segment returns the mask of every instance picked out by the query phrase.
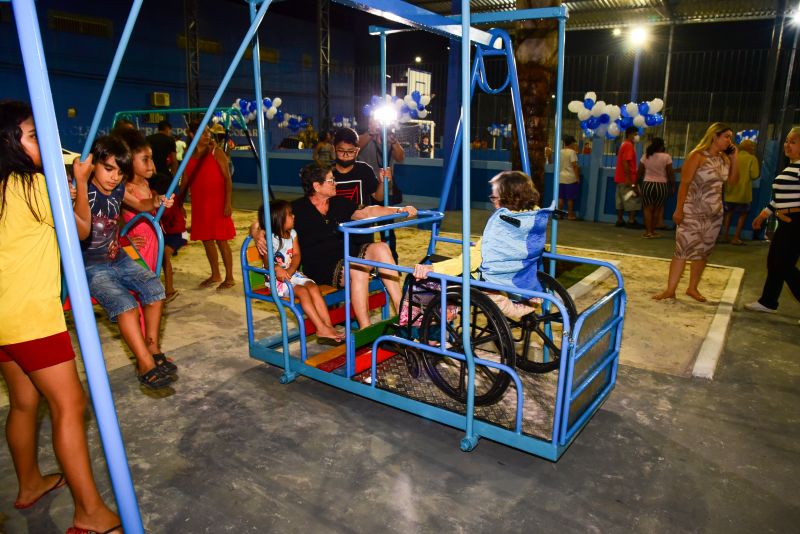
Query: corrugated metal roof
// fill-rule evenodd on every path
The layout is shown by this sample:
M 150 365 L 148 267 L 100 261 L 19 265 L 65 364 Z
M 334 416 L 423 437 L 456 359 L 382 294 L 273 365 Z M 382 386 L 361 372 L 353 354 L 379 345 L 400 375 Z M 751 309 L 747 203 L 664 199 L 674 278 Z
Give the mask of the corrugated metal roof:
M 618 27 L 645 23 L 652 24 L 717 22 L 774 18 L 776 14 L 776 0 L 569 0 L 562 3 L 569 9 L 568 30 L 579 30 Z M 514 0 L 471 0 L 472 12 L 502 11 L 516 9 L 518 2 Z M 452 5 L 452 0 L 409 0 L 414 4 L 439 14 L 450 14 Z

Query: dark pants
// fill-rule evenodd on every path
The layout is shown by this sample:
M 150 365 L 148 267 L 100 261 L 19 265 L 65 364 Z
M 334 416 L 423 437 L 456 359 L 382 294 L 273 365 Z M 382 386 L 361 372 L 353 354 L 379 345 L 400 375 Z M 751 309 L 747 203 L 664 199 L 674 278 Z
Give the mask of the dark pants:
M 800 271 L 797 267 L 797 263 L 800 256 L 800 213 L 793 213 L 788 216 L 792 219 L 790 223 L 780 222 L 771 242 L 767 260 L 767 276 L 759 303 L 771 309 L 778 309 L 778 300 L 785 282 L 796 299 L 800 302 Z

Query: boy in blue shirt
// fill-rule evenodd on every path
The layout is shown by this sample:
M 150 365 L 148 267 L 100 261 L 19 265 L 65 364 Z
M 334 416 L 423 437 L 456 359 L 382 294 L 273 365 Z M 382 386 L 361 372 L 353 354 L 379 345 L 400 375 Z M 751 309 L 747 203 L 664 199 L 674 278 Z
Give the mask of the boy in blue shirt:
M 91 156 L 83 163 L 76 158 L 73 168 L 78 188 L 74 206 L 79 235 L 89 235 L 81 244 L 90 293 L 105 310 L 112 322 L 117 322 L 122 336 L 136 358 L 137 376 L 142 385 L 152 389 L 159 389 L 169 385 L 178 368 L 162 353 L 159 343 L 159 333 L 163 301 L 165 297 L 164 288 L 156 275 L 135 262 L 119 246 L 119 221 L 123 204 L 137 211 L 151 211 L 163 204 L 169 208 L 174 200 L 160 196 L 141 201 L 125 190 L 124 178 L 131 173 L 131 154 L 125 142 L 113 135 L 97 138 L 92 148 Z M 144 312 L 145 334 L 141 331 L 137 300 L 130 293 L 136 294 Z

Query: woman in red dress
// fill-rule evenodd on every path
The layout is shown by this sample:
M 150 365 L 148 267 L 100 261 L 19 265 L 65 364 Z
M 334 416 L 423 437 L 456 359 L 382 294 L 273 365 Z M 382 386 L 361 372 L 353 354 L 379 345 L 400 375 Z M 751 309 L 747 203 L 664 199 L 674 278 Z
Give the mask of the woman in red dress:
M 233 287 L 232 252 L 228 241 L 235 237 L 235 228 L 231 217 L 232 209 L 232 183 L 226 154 L 212 142 L 210 131 L 206 127 L 201 136 L 195 151 L 187 165 L 185 173 L 191 197 L 192 214 L 191 219 L 191 240 L 202 241 L 211 269 L 211 276 L 201 283 L 200 287 L 208 287 L 218 283 L 217 289 L 221 290 Z M 199 126 L 199 121 L 192 121 L 189 126 L 190 137 L 194 137 Z M 221 254 L 225 269 L 225 280 L 221 278 L 217 248 Z

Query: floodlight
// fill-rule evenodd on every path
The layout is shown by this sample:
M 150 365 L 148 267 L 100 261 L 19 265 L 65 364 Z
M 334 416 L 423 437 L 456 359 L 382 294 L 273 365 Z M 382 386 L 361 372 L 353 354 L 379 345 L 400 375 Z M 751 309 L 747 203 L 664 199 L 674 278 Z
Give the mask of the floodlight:
M 415 59 L 415 63 L 421 63 L 422 59 L 420 56 L 416 56 Z
M 631 45 L 635 48 L 641 48 L 647 41 L 649 37 L 649 32 L 645 27 L 641 26 L 636 27 L 632 28 L 628 35 L 628 40 Z
M 800 6 L 798 6 L 798 7 L 794 12 L 791 17 L 791 22 L 795 25 L 800 26 Z
M 388 104 L 382 104 L 374 109 L 372 115 L 374 119 L 384 126 L 389 125 L 397 121 L 398 115 L 396 106 Z
M 619 37 L 620 36 L 622 32 L 620 28 L 614 28 L 612 31 L 612 35 L 615 37 Z

